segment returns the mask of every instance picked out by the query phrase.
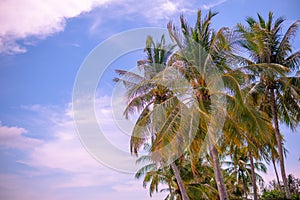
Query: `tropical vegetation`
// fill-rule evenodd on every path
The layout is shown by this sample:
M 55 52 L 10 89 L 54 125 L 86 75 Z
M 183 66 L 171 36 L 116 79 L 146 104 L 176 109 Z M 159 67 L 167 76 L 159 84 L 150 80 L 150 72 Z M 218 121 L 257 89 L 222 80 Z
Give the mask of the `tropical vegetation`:
M 292 41 L 296 34 L 300 21 L 293 22 L 286 30 L 283 25 L 285 21 L 282 17 L 275 19 L 271 11 L 266 21 L 259 13 L 257 19 L 250 17 L 246 18 L 246 24 L 239 23 L 232 29 L 224 27 L 216 31 L 212 26 L 212 20 L 218 14 L 210 11 L 204 16 L 199 9 L 195 25 L 191 27 L 182 15 L 179 26 L 171 22 L 167 25 L 172 44 L 167 44 L 164 34 L 158 42 L 148 35 L 145 48 L 146 58 L 138 61 L 138 70 L 115 70 L 118 75 L 114 80 L 125 85 L 127 104 L 124 113 L 125 117 L 137 116 L 130 140 L 130 149 L 133 155 L 138 157 L 137 162 L 145 164 L 134 176 L 139 179 L 143 178 L 143 187 L 149 187 L 150 197 L 155 192 L 163 192 L 167 194 L 165 199 L 173 200 L 212 199 L 268 199 L 274 192 L 282 198 L 290 199 L 299 193 L 299 184 L 294 184 L 295 178 L 286 175 L 284 137 L 280 131 L 280 125 L 285 124 L 294 131 L 300 122 L 300 79 L 299 75 L 300 51 L 293 52 Z M 266 164 L 273 162 L 276 172 L 277 186 L 263 193 L 260 189 L 264 182 L 260 174 L 266 172 Z M 279 162 L 281 176 L 281 182 L 276 167 Z

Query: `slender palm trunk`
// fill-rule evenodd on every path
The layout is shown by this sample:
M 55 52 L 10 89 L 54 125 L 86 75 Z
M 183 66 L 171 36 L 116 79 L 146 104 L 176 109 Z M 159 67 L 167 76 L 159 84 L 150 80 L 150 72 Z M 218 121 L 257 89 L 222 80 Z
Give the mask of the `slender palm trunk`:
M 244 194 L 245 195 L 244 199 L 247 200 L 248 199 L 247 192 L 247 186 L 244 175 L 243 176 L 243 172 L 242 173 L 243 188 Z
M 213 167 L 215 178 L 216 181 L 219 194 L 220 200 L 229 200 L 226 188 L 223 177 L 221 169 L 219 162 L 218 154 L 216 149 L 213 143 L 211 141 L 210 144 L 210 153 L 213 160 Z
M 169 193 L 171 194 L 169 194 L 171 198 L 169 199 L 172 199 L 173 195 L 172 186 L 171 188 L 171 184 L 172 183 L 168 182 Z
M 180 173 L 174 161 L 173 163 L 172 161 L 171 166 L 173 171 L 178 184 L 179 189 L 182 197 L 182 200 L 189 200 L 187 193 L 182 180 L 180 174 Z
M 252 180 L 253 192 L 254 200 L 258 200 L 257 189 L 256 181 L 255 170 L 254 166 L 253 157 L 251 153 L 251 150 L 249 150 L 250 165 L 251 167 L 251 176 Z
M 281 187 L 279 178 L 276 165 L 273 154 L 272 157 L 272 161 L 275 173 L 277 181 L 277 183 L 279 188 L 278 188 L 280 191 L 280 196 L 283 197 L 282 187 L 281 189 Z
M 287 199 L 291 199 L 291 197 L 288 185 L 285 169 L 284 159 L 282 143 L 281 135 L 280 133 L 278 121 L 276 104 L 275 99 L 275 94 L 274 89 L 271 89 L 271 106 L 273 118 L 274 124 L 275 134 L 277 142 L 279 158 L 281 171 L 282 179 L 283 180 L 286 197 Z

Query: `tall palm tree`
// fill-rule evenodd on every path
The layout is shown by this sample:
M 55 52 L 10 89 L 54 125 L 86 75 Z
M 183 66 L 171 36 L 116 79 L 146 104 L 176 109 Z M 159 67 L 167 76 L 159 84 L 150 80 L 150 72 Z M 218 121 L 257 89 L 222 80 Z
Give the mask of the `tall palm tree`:
M 210 12 L 202 19 L 201 12 L 199 9 L 197 17 L 197 21 L 194 28 L 188 26 L 183 16 L 180 17 L 181 27 L 179 30 L 171 21 L 168 25 L 169 33 L 174 42 L 177 44 L 180 49 L 178 53 L 180 56 L 171 65 L 183 74 L 190 83 L 196 98 L 199 112 L 204 114 L 201 119 L 199 124 L 200 132 L 208 137 L 209 143 L 209 151 L 213 161 L 213 167 L 219 195 L 221 200 L 228 199 L 228 196 L 223 178 L 223 176 L 219 161 L 218 155 L 217 144 L 213 137 L 208 132 L 210 123 L 212 119 L 212 113 L 211 109 L 212 105 L 211 97 L 212 93 L 207 76 L 215 70 L 217 74 L 217 70 L 214 65 L 218 63 L 220 67 L 223 63 L 223 56 L 220 56 L 227 47 L 226 39 L 223 34 L 223 29 L 217 32 L 217 33 L 211 29 L 211 20 L 217 13 Z
M 185 131 L 179 131 L 180 127 L 177 125 L 181 118 L 181 110 L 185 108 L 185 105 L 181 103 L 181 102 L 167 86 L 162 83 L 165 75 L 164 69 L 165 69 L 168 56 L 173 47 L 166 45 L 164 35 L 159 43 L 155 44 L 152 37 L 148 36 L 146 43 L 146 46 L 145 50 L 147 54 L 147 59 L 138 62 L 141 74 L 122 70 L 115 70 L 122 77 L 113 79 L 117 82 L 122 82 L 127 89 L 127 95 L 128 103 L 124 113 L 127 118 L 131 114 L 140 112 L 131 136 L 130 145 L 131 152 L 137 155 L 139 150 L 145 143 L 149 142 L 151 145 L 150 153 L 154 162 L 164 165 L 171 160 L 170 165 L 176 178 L 182 199 L 187 200 L 188 196 L 178 168 L 173 160 L 176 155 L 180 154 L 181 150 L 173 155 L 172 150 L 176 150 L 177 146 L 181 147 L 180 141 L 185 141 L 177 135 Z M 168 151 L 161 151 L 164 147 L 168 148 Z M 185 111 L 185 115 L 189 114 Z
M 269 130 L 265 131 L 261 131 L 259 126 L 257 126 L 257 130 L 254 130 L 254 132 L 248 132 L 251 134 L 246 134 L 246 137 L 242 138 L 245 140 L 245 146 L 248 151 L 248 155 L 250 163 L 251 171 L 251 178 L 253 190 L 253 194 L 254 200 L 258 200 L 258 195 L 256 181 L 254 161 L 254 157 L 256 160 L 260 160 L 264 159 L 268 164 L 270 160 L 270 153 L 273 157 L 275 151 L 274 150 L 277 145 L 276 146 L 276 141 L 274 137 L 274 130 L 271 124 L 271 119 L 267 117 L 265 113 L 261 113 L 265 115 L 265 118 L 263 119 L 268 127 Z M 257 106 L 257 101 L 251 92 L 252 87 L 249 87 L 247 80 L 243 88 L 243 92 L 245 97 L 245 101 L 252 107 L 258 111 L 256 112 L 260 112 L 258 104 Z M 245 129 L 241 131 L 248 131 Z M 259 116 L 258 118 L 255 119 L 259 119 Z
M 300 51 L 292 53 L 291 39 L 294 37 L 299 26 L 299 20 L 293 23 L 282 36 L 281 33 L 283 26 L 284 19 L 280 17 L 273 22 L 273 13 L 269 11 L 269 17 L 267 22 L 258 13 L 258 21 L 250 17 L 247 18 L 248 27 L 238 24 L 237 26 L 237 30 L 241 35 L 241 46 L 246 49 L 249 55 L 250 59 L 240 58 L 247 66 L 243 68 L 244 71 L 250 73 L 253 78 L 251 84 L 253 85 L 251 92 L 260 92 L 261 100 L 260 98 L 261 109 L 270 115 L 273 120 L 277 144 L 280 163 L 281 173 L 287 198 L 290 199 L 290 193 L 288 187 L 286 174 L 285 170 L 283 150 L 283 142 L 279 127 L 279 121 L 287 124 L 290 128 L 294 129 L 298 124 L 300 117 L 300 101 L 299 78 L 288 76 L 293 74 L 299 68 L 300 58 Z
M 277 183 L 279 187 L 276 189 L 279 189 L 280 193 L 280 196 L 283 197 L 282 189 L 281 186 L 278 173 L 276 165 L 275 158 L 274 154 L 272 154 L 272 162 L 274 170 L 276 177 Z
M 241 141 L 246 137 L 250 138 L 254 138 L 254 133 L 261 134 L 270 130 L 267 117 L 262 113 L 256 110 L 248 103 L 244 100 L 238 79 L 233 73 L 227 60 L 227 56 L 230 56 L 232 44 L 230 40 L 231 35 L 227 28 L 223 28 L 216 32 L 210 28 L 211 20 L 216 14 L 210 11 L 204 19 L 201 18 L 201 11 L 199 11 L 197 21 L 194 29 L 188 26 L 182 15 L 181 18 L 181 27 L 179 30 L 170 22 L 168 26 L 169 32 L 172 38 L 180 48 L 179 53 L 172 63 L 172 67 L 176 68 L 179 72 L 183 74 L 189 82 L 193 90 L 198 106 L 198 111 L 205 114 L 200 117 L 199 129 L 203 135 L 207 136 L 209 145 L 209 154 L 212 159 L 212 164 L 219 193 L 220 199 L 228 199 L 228 195 L 226 189 L 219 161 L 221 150 L 219 142 L 217 142 L 218 137 L 218 132 L 222 132 L 230 140 L 233 132 L 239 134 Z M 221 124 L 217 119 L 211 119 L 215 117 L 213 114 L 214 106 L 211 100 L 217 96 L 226 99 L 226 103 L 217 102 L 226 109 L 224 114 L 225 122 L 225 126 L 218 130 L 214 126 L 214 122 Z M 219 77 L 224 85 L 218 88 L 214 88 L 212 82 L 217 82 Z M 209 132 L 208 127 L 213 125 L 214 135 Z M 263 141 L 267 141 L 267 137 L 262 137 Z M 192 154 L 197 154 L 197 147 Z M 219 115 L 222 113 L 221 109 L 217 111 Z M 209 76 L 213 74 L 216 75 L 212 78 Z M 235 132 L 233 129 L 240 130 Z
M 233 161 L 239 158 L 242 160 L 246 158 L 249 162 L 249 168 L 251 176 L 247 176 L 251 181 L 253 189 L 253 195 L 254 199 L 258 199 L 257 190 L 257 178 L 255 170 L 255 164 L 254 157 L 256 161 L 264 159 L 268 161 L 268 152 L 264 145 L 268 145 L 267 137 L 271 137 L 274 132 L 272 128 L 270 120 L 267 118 L 263 118 L 257 114 L 254 120 L 250 118 L 249 122 L 253 123 L 255 128 L 254 129 L 250 126 L 239 120 L 233 123 L 230 120 L 225 123 L 225 130 L 224 137 L 222 143 L 224 149 L 226 149 L 226 155 L 230 155 Z M 244 194 L 246 194 L 247 188 L 247 184 L 243 178 L 243 188 Z M 236 127 L 236 122 L 238 124 Z

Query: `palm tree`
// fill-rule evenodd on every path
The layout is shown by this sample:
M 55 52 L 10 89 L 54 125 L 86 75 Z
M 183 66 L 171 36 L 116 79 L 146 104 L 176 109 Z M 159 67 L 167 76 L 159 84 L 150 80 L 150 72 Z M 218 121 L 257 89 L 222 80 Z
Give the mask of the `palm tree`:
M 212 18 L 217 14 L 210 11 L 204 19 L 201 18 L 201 10 L 198 11 L 196 26 L 192 28 L 188 26 L 183 16 L 180 17 L 181 27 L 179 30 L 171 21 L 168 26 L 170 36 L 180 49 L 178 53 L 180 56 L 174 60 L 173 64 L 171 61 L 172 66 L 185 76 L 185 78 L 189 81 L 195 95 L 198 106 L 197 110 L 203 115 L 199 123 L 200 132 L 208 137 L 209 143 L 209 151 L 213 161 L 213 167 L 216 181 L 219 193 L 220 199 L 228 199 L 228 196 L 223 178 L 222 171 L 219 162 L 217 147 L 216 146 L 217 144 L 213 137 L 208 133 L 210 124 L 212 121 L 212 103 L 211 98 L 213 94 L 210 87 L 208 77 L 211 72 L 212 75 L 214 70 L 218 74 L 215 65 L 221 66 L 224 61 L 222 54 L 227 47 L 225 36 L 223 34 L 224 30 L 222 29 L 216 33 L 210 27 Z M 225 66 L 222 66 L 221 72 Z
M 177 163 L 181 161 L 176 161 L 178 167 L 183 178 L 184 185 L 188 192 L 188 196 L 190 200 L 207 199 L 217 199 L 218 195 L 215 182 L 213 180 L 213 171 L 211 167 L 208 162 L 204 162 L 203 160 L 199 160 L 196 167 L 197 169 L 197 174 L 196 178 L 192 171 L 191 164 L 188 160 L 185 160 L 184 163 Z M 169 192 L 166 198 L 171 200 L 181 197 L 181 195 L 177 180 L 175 176 L 173 171 L 170 166 L 158 166 L 155 162 L 151 161 L 151 156 L 141 156 L 137 161 L 138 163 L 148 161 L 148 163 L 150 159 L 150 163 L 147 164 L 140 169 L 138 171 L 134 176 L 139 179 L 144 175 L 143 186 L 146 187 L 149 183 L 149 190 L 151 197 L 154 191 L 158 192 L 158 188 L 159 184 L 166 185 L 168 187 L 163 189 L 159 192 Z
M 249 95 L 249 89 L 246 76 L 245 74 L 239 72 L 239 70 L 233 70 L 228 73 L 236 77 L 236 80 L 239 80 L 241 88 L 239 96 L 243 96 L 241 98 L 243 106 L 238 109 L 229 105 L 227 108 L 227 116 L 228 118 L 225 122 L 223 130 L 222 146 L 221 148 L 225 149 L 228 153 L 226 154 L 232 155 L 236 155 L 236 149 L 243 149 L 248 151 L 244 154 L 249 158 L 250 163 L 251 175 L 252 173 L 251 179 L 254 195 L 253 193 L 254 199 L 258 199 L 256 183 L 256 176 L 254 176 L 255 172 L 254 159 L 259 160 L 263 159 L 269 163 L 269 148 L 265 147 L 273 147 L 275 141 L 270 139 L 274 134 L 274 130 L 271 123 L 271 119 L 263 112 L 259 110 L 255 102 L 255 98 L 251 95 Z M 246 188 L 245 183 L 243 188 Z M 228 101 L 232 101 L 229 98 Z
M 228 195 L 226 189 L 221 168 L 219 162 L 219 156 L 221 148 L 216 139 L 220 139 L 220 137 L 211 134 L 208 129 L 213 123 L 220 124 L 219 120 L 214 118 L 213 112 L 215 106 L 212 102 L 212 98 L 219 97 L 226 99 L 226 103 L 219 101 L 220 105 L 227 109 L 224 114 L 225 126 L 217 128 L 213 127 L 214 133 L 223 132 L 223 136 L 232 139 L 234 133 L 239 134 L 241 142 L 247 138 L 253 138 L 257 135 L 270 131 L 269 121 L 265 115 L 254 108 L 244 99 L 237 75 L 233 73 L 227 60 L 231 53 L 231 48 L 232 44 L 230 40 L 232 36 L 227 28 L 223 28 L 216 32 L 210 28 L 211 19 L 217 14 L 210 11 L 202 21 L 201 16 L 201 11 L 199 11 L 197 21 L 194 29 L 188 26 L 182 15 L 180 32 L 171 22 L 168 26 L 169 32 L 172 38 L 180 48 L 179 52 L 180 56 L 176 55 L 177 57 L 170 62 L 174 68 L 184 75 L 189 82 L 195 95 L 198 106 L 196 109 L 201 113 L 205 113 L 201 118 L 199 125 L 199 129 L 203 135 L 208 136 L 209 149 L 209 153 L 212 159 L 212 164 L 219 193 L 221 199 L 228 199 Z M 216 82 L 220 77 L 224 85 L 218 88 L 214 88 L 212 82 Z M 264 141 L 268 141 L 268 137 L 260 137 Z M 215 75 L 213 78 L 210 77 L 211 73 Z M 197 147 L 193 154 L 197 154 Z M 220 108 L 218 114 L 222 113 Z
M 244 127 L 242 123 L 235 127 L 228 128 L 229 132 L 225 132 L 223 141 L 222 142 L 223 147 L 222 148 L 226 149 L 226 154 L 232 158 L 232 163 L 236 160 L 235 164 L 242 164 L 247 160 L 249 166 L 250 176 L 247 177 L 252 184 L 253 190 L 253 195 L 254 199 L 258 199 L 257 188 L 257 178 L 255 170 L 256 166 L 254 159 L 255 159 L 257 164 L 259 160 L 266 159 L 264 160 L 268 161 L 268 154 L 267 150 L 264 146 L 267 142 L 264 137 L 260 137 L 265 133 L 274 133 L 274 130 L 272 129 L 271 122 L 267 120 L 267 123 L 263 122 L 263 118 L 261 119 L 257 116 L 256 120 L 262 122 L 256 123 L 257 129 L 263 129 L 261 130 L 256 130 L 257 134 L 253 134 L 253 132 L 247 132 L 248 130 Z M 248 188 L 246 182 L 245 177 L 241 177 L 244 194 L 247 199 L 247 192 Z M 232 124 L 225 124 L 225 126 L 232 126 Z M 271 134 L 264 134 L 270 137 Z
M 245 140 L 246 147 L 248 151 L 248 156 L 250 161 L 251 173 L 251 178 L 253 190 L 253 194 L 254 200 L 258 200 L 258 197 L 255 172 L 254 159 L 255 158 L 256 160 L 260 160 L 264 159 L 268 164 L 270 160 L 270 153 L 273 157 L 275 151 L 274 150 L 277 145 L 276 146 L 276 141 L 274 137 L 274 132 L 275 132 L 271 124 L 271 119 L 266 116 L 264 120 L 266 120 L 267 124 L 265 125 L 269 126 L 269 130 L 263 132 L 261 131 L 259 125 L 257 128 L 253 133 L 246 135 L 249 136 L 244 138 Z M 245 95 L 245 99 L 250 105 L 252 107 L 258 111 L 256 112 L 261 112 L 258 107 L 255 98 L 251 92 L 251 87 L 249 88 L 246 82 L 246 86 L 242 89 Z
M 150 155 L 143 155 L 145 156 L 141 156 L 137 159 L 137 163 L 146 163 L 146 165 L 145 165 L 138 170 L 135 175 L 135 178 L 139 179 L 140 178 L 144 175 L 143 183 L 143 187 L 145 187 L 146 188 L 148 183 L 150 183 L 149 190 L 150 197 L 152 196 L 153 192 L 158 192 L 158 188 L 159 184 L 165 184 L 169 187 L 166 189 L 162 189 L 162 191 L 168 191 L 169 193 L 168 197 L 166 197 L 171 199 L 175 197 L 177 193 L 177 188 L 173 187 L 178 184 L 176 183 L 175 182 L 174 174 L 168 165 L 164 167 L 159 165 L 153 161 Z
M 206 186 L 215 184 L 211 182 L 199 182 L 199 159 L 203 157 L 202 147 L 207 141 L 208 155 L 212 158 L 208 160 L 213 168 L 216 186 L 221 200 L 228 198 L 225 182 L 219 160 L 224 150 L 222 143 L 226 141 L 231 141 L 232 149 L 246 145 L 250 162 L 251 179 L 255 194 L 256 190 L 255 162 L 254 158 L 259 161 L 261 154 L 267 157 L 262 144 L 273 145 L 270 141 L 270 135 L 275 133 L 279 157 L 282 141 L 278 125 L 278 120 L 283 120 L 293 129 L 299 121 L 300 117 L 299 96 L 300 90 L 298 77 L 286 77 L 288 69 L 296 69 L 299 62 L 300 52 L 288 56 L 290 45 L 288 41 L 296 28 L 297 23 L 289 29 L 280 43 L 278 33 L 282 20 L 277 20 L 272 28 L 272 14 L 269 15 L 269 22 L 263 26 L 263 19 L 259 16 L 260 24 L 248 17 L 249 29 L 239 25 L 238 29 L 243 38 L 240 44 L 250 52 L 251 60 L 238 56 L 231 56 L 230 34 L 227 28 L 223 28 L 216 32 L 210 28 L 211 19 L 217 14 L 210 11 L 205 18 L 201 20 L 201 11 L 199 11 L 194 29 L 188 26 L 182 15 L 180 30 L 170 22 L 168 26 L 170 36 L 180 49 L 170 56 L 173 46 L 166 46 L 164 36 L 156 45 L 151 37 L 147 38 L 145 50 L 148 58 L 139 62 L 139 72 L 116 70 L 121 77 L 114 80 L 123 83 L 127 90 L 127 97 L 128 103 L 124 113 L 127 118 L 134 113 L 138 113 L 138 117 L 133 130 L 130 142 L 130 151 L 138 157 L 139 150 L 145 145 L 149 144 L 148 154 L 151 158 L 152 163 L 139 171 L 145 171 L 144 184 L 150 182 L 150 195 L 157 189 L 158 184 L 167 180 L 171 198 L 179 195 L 181 199 L 186 200 L 192 197 L 198 190 L 200 196 L 213 189 Z M 248 65 L 237 70 L 230 68 L 229 58 L 234 58 Z M 270 118 L 273 119 L 275 132 L 270 126 Z M 220 111 L 222 117 L 216 117 L 216 111 Z M 221 99 L 220 105 L 216 105 L 216 99 Z M 218 78 L 224 84 L 218 85 Z M 278 54 L 271 54 L 274 50 Z M 272 102 L 270 106 L 265 102 Z M 174 161 L 179 157 L 179 161 Z
M 166 45 L 164 36 L 162 36 L 160 43 L 154 44 L 152 37 L 148 36 L 146 43 L 146 47 L 145 50 L 147 54 L 147 59 L 138 62 L 140 70 L 142 74 L 121 70 L 115 70 L 122 77 L 113 79 L 117 82 L 122 82 L 127 89 L 127 94 L 128 104 L 123 114 L 128 118 L 130 114 L 140 112 L 138 119 L 133 130 L 130 142 L 130 149 L 137 157 L 139 149 L 148 141 L 151 145 L 150 153 L 153 161 L 157 164 L 164 164 L 171 160 L 170 165 L 174 173 L 183 200 L 187 200 L 188 196 L 178 168 L 173 160 L 174 160 L 174 156 L 178 155 L 183 150 L 178 150 L 177 154 L 173 155 L 172 150 L 176 149 L 176 146 L 181 146 L 180 141 L 184 141 L 181 137 L 175 134 L 185 132 L 183 131 L 179 131 L 180 127 L 177 125 L 181 118 L 181 110 L 185 108 L 184 104 L 182 104 L 169 88 L 162 84 L 163 77 L 165 74 L 164 70 L 166 66 L 166 62 L 169 54 L 173 47 Z M 168 151 L 162 151 L 161 149 L 167 146 Z M 184 112 L 186 116 L 189 112 Z M 173 143 L 170 142 L 172 139 Z
M 237 30 L 241 35 L 242 38 L 240 43 L 242 47 L 246 49 L 249 54 L 250 59 L 240 58 L 247 66 L 243 68 L 244 72 L 251 73 L 252 80 L 251 84 L 252 88 L 251 92 L 259 92 L 261 108 L 260 109 L 268 113 L 273 120 L 277 144 L 280 163 L 281 173 L 287 198 L 290 199 L 290 193 L 288 187 L 285 169 L 283 151 L 283 142 L 279 127 L 279 121 L 286 123 L 293 130 L 298 124 L 300 117 L 300 101 L 299 78 L 295 77 L 288 77 L 288 75 L 293 75 L 294 70 L 299 69 L 300 55 L 300 51 L 292 53 L 291 39 L 294 37 L 299 26 L 299 22 L 298 20 L 292 24 L 282 36 L 281 35 L 282 25 L 284 20 L 281 16 L 273 22 L 273 13 L 269 11 L 269 17 L 267 22 L 258 14 L 258 21 L 250 17 L 247 18 L 248 28 L 240 24 L 237 25 Z
M 191 200 L 204 199 L 218 199 L 218 193 L 216 183 L 213 178 L 214 174 L 212 166 L 210 161 L 207 157 L 203 157 L 199 158 L 198 159 L 194 166 L 193 167 L 194 162 L 190 162 L 191 158 L 190 157 L 194 155 L 192 155 L 187 153 L 186 158 L 182 164 L 179 166 L 181 166 L 180 170 L 184 181 L 187 188 L 189 197 Z
M 248 184 L 252 178 L 253 176 L 260 181 L 263 181 L 262 177 L 253 170 L 252 168 L 254 168 L 258 171 L 266 172 L 266 166 L 261 162 L 255 162 L 251 161 L 251 156 L 248 155 L 249 149 L 246 147 L 242 148 L 236 148 L 235 147 L 234 152 L 230 152 L 231 160 L 232 161 L 226 161 L 222 162 L 229 167 L 226 169 L 228 173 L 236 177 L 237 177 L 237 183 L 241 182 L 243 186 L 243 190 L 245 199 L 247 199 L 248 191 Z M 252 188 L 257 183 L 252 183 Z
M 275 173 L 278 186 L 277 190 L 278 188 L 280 192 L 280 196 L 283 197 L 282 189 L 281 186 L 278 173 L 275 161 L 275 157 L 273 153 L 272 156 L 272 162 L 274 170 Z

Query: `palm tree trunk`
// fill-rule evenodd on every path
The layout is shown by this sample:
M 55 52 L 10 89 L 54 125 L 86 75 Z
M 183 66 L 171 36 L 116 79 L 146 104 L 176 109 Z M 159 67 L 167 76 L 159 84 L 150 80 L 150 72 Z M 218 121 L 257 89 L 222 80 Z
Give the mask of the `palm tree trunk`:
M 243 172 L 242 173 L 243 188 L 244 194 L 245 195 L 244 199 L 247 200 L 248 199 L 247 192 L 247 186 L 244 175 L 243 176 Z
M 283 197 L 282 188 L 281 187 L 279 178 L 276 165 L 275 162 L 273 154 L 272 156 L 272 161 L 275 173 L 277 181 L 278 186 L 280 191 L 280 196 Z
M 255 170 L 254 166 L 253 157 L 251 153 L 251 150 L 249 150 L 249 156 L 250 160 L 251 172 L 252 183 L 254 200 L 258 200 L 257 191 L 256 178 L 255 174 Z
M 179 189 L 182 197 L 182 200 L 187 200 L 189 199 L 185 188 L 183 182 L 181 178 L 180 173 L 174 161 L 173 163 L 172 161 L 171 166 L 173 171 L 178 184 Z
M 280 132 L 279 127 L 277 113 L 277 109 L 275 99 L 275 94 L 274 89 L 271 89 L 271 106 L 273 118 L 274 124 L 275 134 L 277 142 L 279 158 L 281 171 L 282 179 L 283 180 L 286 197 L 287 199 L 291 199 L 291 197 L 288 185 L 285 169 L 284 158 L 283 152 L 282 141 Z
M 171 200 L 173 196 L 172 186 L 171 188 L 171 184 L 168 180 L 168 186 L 170 195 L 169 193 L 170 197 Z
M 210 153 L 213 160 L 213 167 L 215 178 L 216 181 L 219 194 L 220 200 L 228 200 L 228 196 L 226 188 L 223 177 L 221 169 L 219 162 L 219 160 L 216 148 L 215 147 L 211 141 L 210 143 L 210 149 L 211 147 Z

